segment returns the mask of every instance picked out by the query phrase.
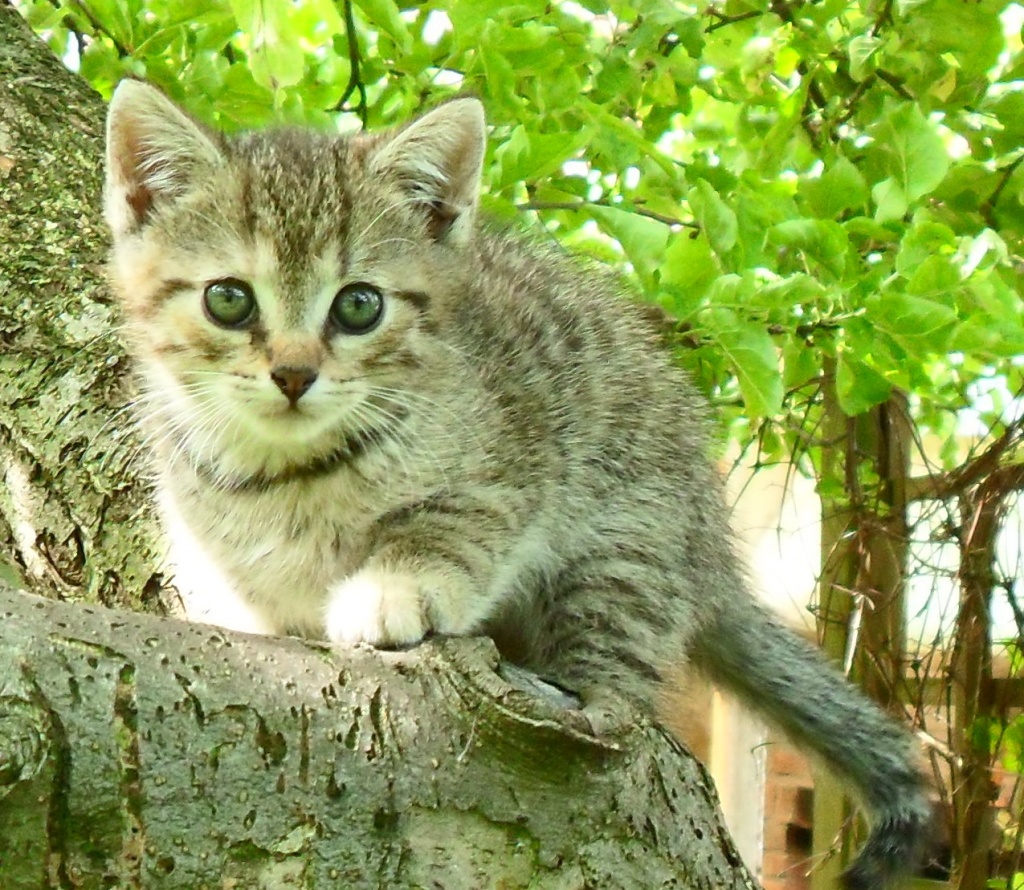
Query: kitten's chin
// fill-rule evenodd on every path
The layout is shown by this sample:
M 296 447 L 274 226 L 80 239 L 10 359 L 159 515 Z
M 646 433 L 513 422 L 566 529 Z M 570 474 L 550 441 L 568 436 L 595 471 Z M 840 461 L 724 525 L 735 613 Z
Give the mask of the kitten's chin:
M 223 443 L 219 463 L 229 476 L 274 475 L 298 470 L 323 459 L 337 448 L 338 434 L 316 419 L 296 414 L 288 417 L 247 417 L 244 423 L 246 433 Z
M 243 422 L 253 436 L 260 444 L 277 452 L 293 450 L 297 452 L 317 451 L 337 438 L 340 418 L 323 413 L 295 408 L 270 410 L 244 417 Z
M 304 471 L 342 456 L 362 451 L 365 429 L 352 424 L 359 414 L 339 404 L 300 403 L 294 406 L 279 405 L 274 402 L 260 404 L 251 399 L 242 403 L 226 399 L 222 404 L 226 407 L 213 442 L 206 440 L 207 450 L 212 445 L 217 472 L 229 479 L 272 477 Z

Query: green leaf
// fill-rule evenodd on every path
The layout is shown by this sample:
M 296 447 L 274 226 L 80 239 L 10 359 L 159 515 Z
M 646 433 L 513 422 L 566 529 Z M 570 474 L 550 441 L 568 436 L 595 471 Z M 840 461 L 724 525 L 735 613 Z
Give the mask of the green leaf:
M 965 278 L 971 276 L 979 269 L 984 270 L 1006 261 L 1009 255 L 1006 243 L 995 231 L 986 228 L 973 238 L 965 240 L 957 254 L 963 258 L 959 273 Z
M 845 211 L 863 207 L 869 199 L 869 191 L 863 175 L 856 166 L 844 157 L 840 157 L 820 178 L 802 179 L 799 188 L 799 193 L 807 202 L 812 213 L 820 218 L 835 219 Z
M 674 12 L 675 26 L 674 31 L 681 45 L 692 59 L 700 59 L 705 45 L 704 30 L 704 23 L 699 15 L 689 15 L 680 19 L 678 12 Z
M 982 317 L 968 317 L 954 330 L 949 342 L 949 350 L 967 353 L 975 356 L 1002 359 L 1012 359 L 1024 354 L 1024 329 L 1018 321 L 1002 326 L 995 326 L 990 318 Z
M 1017 151 L 1024 143 L 1024 92 L 1014 90 L 1002 94 L 992 102 L 986 103 L 980 110 L 998 120 L 1001 125 L 990 135 L 997 154 L 1005 154 Z
M 290 4 L 266 2 L 262 0 L 231 0 L 231 7 L 240 28 L 251 34 L 250 69 L 256 83 L 272 91 L 295 85 L 302 79 L 305 65 L 305 55 L 291 18 Z
M 564 162 L 574 156 L 587 141 L 590 134 L 585 128 L 573 133 L 542 134 L 530 132 L 523 126 L 518 126 L 513 129 L 511 136 L 494 152 L 499 172 L 497 183 L 499 187 L 506 187 L 514 182 L 528 181 L 550 175 L 559 169 Z
M 876 205 L 875 217 L 878 222 L 883 223 L 901 219 L 907 212 L 909 208 L 909 201 L 906 191 L 895 178 L 889 178 L 873 186 L 871 193 Z
M 447 12 L 454 28 L 461 37 L 474 41 L 481 30 L 494 22 L 511 32 L 519 23 L 537 18 L 543 14 L 545 5 L 541 0 L 520 0 L 520 2 L 508 3 L 501 0 L 455 0 L 448 8 Z
M 778 224 L 770 228 L 767 234 L 767 242 L 769 246 L 800 252 L 806 258 L 819 266 L 835 278 L 841 278 L 845 268 L 847 251 L 849 246 L 846 232 L 840 224 L 831 220 L 805 219 L 793 219 Z
M 957 322 L 957 315 L 954 308 L 937 301 L 907 294 L 889 293 L 871 298 L 867 303 L 868 321 L 879 330 L 887 332 L 897 342 L 903 345 L 915 357 L 943 354 L 947 351 L 950 334 Z
M 909 207 L 940 185 L 950 167 L 950 159 L 945 145 L 934 124 L 923 115 L 916 104 L 888 102 L 882 120 L 869 129 L 874 141 L 871 151 L 879 157 L 888 178 L 873 187 L 872 194 L 878 206 L 876 217 L 880 222 L 901 217 Z
M 899 234 L 891 228 L 881 224 L 873 218 L 857 216 L 850 219 L 842 224 L 848 236 L 865 240 L 879 246 L 886 246 L 899 243 Z
M 134 4 L 123 2 L 123 0 L 90 0 L 89 7 L 93 19 L 101 23 L 106 31 L 112 35 L 122 46 L 133 47 L 137 44 L 135 29 L 134 14 L 138 11 Z M 75 3 L 75 12 L 79 11 L 82 7 Z
M 907 279 L 929 258 L 940 255 L 951 256 L 956 247 L 956 235 L 948 226 L 927 220 L 913 224 L 903 237 L 895 261 L 895 269 Z
M 905 287 L 907 294 L 931 298 L 942 305 L 952 313 L 955 295 L 961 284 L 961 276 L 960 271 L 949 257 L 934 255 L 926 258 L 913 272 L 908 279 Z
M 794 321 L 794 311 L 799 307 L 819 305 L 826 296 L 831 296 L 830 291 L 815 277 L 802 273 L 796 273 L 791 275 L 768 282 L 759 282 L 753 294 L 752 305 L 763 308 L 777 316 L 774 320 L 781 324 L 788 324 Z
M 856 35 L 848 44 L 848 53 L 850 61 L 850 76 L 856 81 L 862 81 L 872 73 L 877 66 L 877 63 L 872 63 L 873 58 L 879 49 L 884 45 L 885 41 L 871 33 Z
M 402 19 L 398 6 L 391 0 L 356 0 L 357 4 L 372 25 L 379 28 L 391 38 L 404 54 L 412 51 L 412 37 L 406 24 Z M 267 0 L 267 2 L 280 2 L 280 0 Z
M 952 58 L 965 77 L 969 78 L 986 73 L 996 64 L 1005 44 L 1000 14 L 1005 6 L 1004 0 L 977 0 L 969 5 L 957 0 L 929 0 L 918 6 L 908 20 L 908 43 L 915 44 L 934 57 L 945 55 Z
M 736 374 L 747 415 L 754 417 L 772 417 L 781 410 L 784 393 L 777 348 L 764 327 L 755 322 L 742 320 L 736 312 L 717 305 L 701 315 L 702 322 L 708 333 L 714 340 Z
M 687 198 L 696 221 L 701 227 L 713 249 L 720 254 L 728 253 L 736 244 L 738 229 L 736 214 L 722 199 L 716 190 L 705 179 L 700 179 L 689 192 Z
M 849 416 L 856 416 L 887 400 L 891 394 L 892 386 L 885 378 L 848 351 L 841 351 L 837 358 L 836 383 L 837 394 L 841 409 Z
M 657 271 L 663 261 L 669 233 L 669 226 L 629 211 L 615 208 L 594 207 L 593 214 L 610 234 L 618 240 L 645 289 L 652 292 L 657 289 Z
M 662 289 L 672 296 L 671 312 L 681 319 L 689 318 L 701 304 L 711 284 L 721 272 L 706 237 L 701 233 L 682 231 L 671 236 L 661 269 L 660 282 Z
M 783 384 L 788 389 L 802 386 L 818 378 L 821 373 L 821 358 L 820 351 L 801 341 L 790 339 L 783 348 Z

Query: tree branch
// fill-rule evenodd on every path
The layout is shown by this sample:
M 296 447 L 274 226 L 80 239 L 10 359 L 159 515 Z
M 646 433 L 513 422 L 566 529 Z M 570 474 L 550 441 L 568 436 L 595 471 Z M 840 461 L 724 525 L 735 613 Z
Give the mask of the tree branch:
M 908 101 L 915 101 L 915 97 L 904 87 L 902 80 L 895 75 L 883 69 L 877 69 L 875 72 L 878 78 L 887 84 L 902 98 Z
M 561 696 L 536 697 L 536 682 L 525 692 L 501 674 L 494 645 L 481 639 L 433 640 L 407 652 L 379 652 L 363 646 L 341 651 L 293 639 L 256 637 L 149 616 L 70 605 L 0 588 L 0 825 L 0 886 L 54 887 L 47 875 L 69 876 L 59 886 L 192 889 L 200 886 L 394 888 L 465 885 L 460 875 L 485 873 L 488 886 L 564 887 L 583 876 L 587 885 L 755 890 L 715 810 L 715 796 L 705 771 L 678 744 L 639 715 L 613 740 L 592 737 L 580 712 L 564 709 Z
M 764 13 L 759 10 L 752 10 L 734 15 L 728 15 L 721 12 L 713 6 L 706 9 L 706 14 L 717 20 L 705 29 L 705 33 L 711 33 L 721 28 L 743 21 L 762 16 Z
M 995 218 L 994 211 L 999 200 L 1011 177 L 1024 161 L 1024 154 L 1020 154 L 1013 162 L 1002 168 L 1001 175 L 996 187 L 986 200 L 979 206 L 979 212 L 988 228 L 998 229 L 998 222 Z
M 908 480 L 907 501 L 912 502 L 926 500 L 940 500 L 958 496 L 970 488 L 994 477 L 1012 488 L 1024 490 L 1020 474 L 1024 469 L 1024 461 L 1001 465 L 1002 458 L 1015 450 L 1024 442 L 1024 417 L 1009 424 L 1001 435 L 982 452 L 952 472 L 924 477 L 915 477 Z

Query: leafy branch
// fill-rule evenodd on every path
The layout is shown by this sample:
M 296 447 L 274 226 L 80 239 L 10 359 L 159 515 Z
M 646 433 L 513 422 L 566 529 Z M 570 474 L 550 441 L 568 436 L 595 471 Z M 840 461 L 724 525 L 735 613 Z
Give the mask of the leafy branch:
M 131 55 L 130 50 L 122 43 L 112 33 L 82 0 L 70 0 L 70 6 L 84 17 L 94 32 L 106 38 L 113 46 L 119 58 L 123 59 Z M 70 28 L 75 33 L 80 49 L 82 45 L 81 34 L 77 29 Z M 60 4 L 55 4 L 58 9 Z

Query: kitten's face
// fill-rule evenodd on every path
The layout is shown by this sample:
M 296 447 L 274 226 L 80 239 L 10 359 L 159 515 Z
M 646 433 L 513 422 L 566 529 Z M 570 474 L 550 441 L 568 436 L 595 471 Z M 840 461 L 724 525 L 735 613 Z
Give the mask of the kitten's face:
M 115 237 L 111 274 L 124 305 L 134 352 L 141 366 L 149 425 L 201 462 L 226 475 L 281 472 L 326 457 L 360 437 L 390 430 L 423 400 L 418 393 L 445 351 L 432 334 L 445 297 L 457 288 L 459 250 L 468 235 L 476 183 L 457 194 L 451 186 L 465 165 L 466 146 L 477 146 L 471 176 L 478 174 L 481 131 L 463 133 L 480 116 L 443 114 L 464 103 L 450 103 L 392 139 L 343 139 L 288 132 L 247 136 L 227 146 L 200 130 L 151 88 L 129 82 L 126 97 L 114 97 L 109 131 L 107 212 Z M 459 155 L 446 171 L 441 161 L 455 149 Z
M 394 400 L 412 372 L 430 359 L 425 273 L 430 251 L 416 249 L 415 230 L 397 236 L 395 214 L 384 212 L 376 222 L 339 214 L 348 201 L 341 183 L 315 182 L 332 193 L 296 193 L 294 203 L 285 207 L 271 203 L 268 188 L 285 183 L 259 181 L 269 170 L 238 162 L 238 168 L 173 209 L 115 252 L 115 272 L 125 296 L 136 353 L 143 365 L 154 420 L 190 437 L 208 461 L 228 450 L 238 464 L 303 462 L 338 445 L 338 431 L 385 423 L 400 407 Z

